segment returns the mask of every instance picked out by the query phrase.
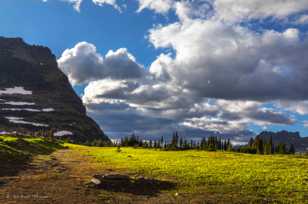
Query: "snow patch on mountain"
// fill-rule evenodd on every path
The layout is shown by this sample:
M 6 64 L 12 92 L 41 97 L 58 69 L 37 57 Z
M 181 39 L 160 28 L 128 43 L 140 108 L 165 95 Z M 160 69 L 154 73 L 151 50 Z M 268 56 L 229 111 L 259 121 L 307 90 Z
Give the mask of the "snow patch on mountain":
M 15 87 L 11 88 L 7 88 L 0 90 L 0 95 L 18 95 L 16 94 L 23 95 L 32 95 L 32 91 L 26 90 L 25 91 L 24 87 Z
M 69 131 L 63 130 L 64 131 L 59 131 L 54 133 L 53 135 L 56 137 L 57 137 L 72 136 L 73 134 L 73 133 Z
M 41 112 L 41 110 L 28 108 L 3 108 L 0 110 L 7 111 L 20 111 L 35 112 Z
M 10 101 L 3 103 L 7 105 L 18 106 L 32 106 L 36 104 L 32 102 L 19 102 L 13 101 Z
M 24 118 L 22 117 L 16 117 L 6 116 L 8 117 L 4 117 L 8 120 L 9 120 L 10 123 L 20 124 L 31 125 L 37 127 L 48 127 L 49 125 L 41 123 L 30 122 L 28 121 L 24 121 Z
M 42 109 L 42 112 L 54 112 L 56 110 L 53 108 L 46 108 Z
M 40 109 L 24 108 L 3 108 L 0 110 L 7 111 L 20 111 L 35 112 L 53 112 L 56 111 L 52 108 L 47 108 L 40 110 Z

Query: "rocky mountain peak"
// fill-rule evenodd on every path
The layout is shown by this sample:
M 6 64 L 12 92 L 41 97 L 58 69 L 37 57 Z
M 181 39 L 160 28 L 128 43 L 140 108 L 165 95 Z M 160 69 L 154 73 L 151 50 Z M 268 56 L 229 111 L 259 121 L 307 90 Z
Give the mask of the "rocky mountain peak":
M 278 132 L 264 131 L 257 135 L 257 138 L 261 139 L 266 142 L 269 142 L 270 139 L 272 139 L 273 143 L 277 145 L 280 143 L 286 144 L 289 145 L 293 144 L 295 147 L 297 151 L 307 151 L 308 149 L 308 138 L 306 137 L 301 137 L 299 132 L 280 131 Z
M 48 47 L 41 46 L 35 45 L 29 45 L 24 42 L 23 39 L 19 38 L 8 38 L 0 37 L 0 56 L 2 57 L 6 57 L 10 56 L 18 59 L 26 61 L 33 64 L 43 64 L 54 63 L 56 58 L 55 57 L 52 53 Z

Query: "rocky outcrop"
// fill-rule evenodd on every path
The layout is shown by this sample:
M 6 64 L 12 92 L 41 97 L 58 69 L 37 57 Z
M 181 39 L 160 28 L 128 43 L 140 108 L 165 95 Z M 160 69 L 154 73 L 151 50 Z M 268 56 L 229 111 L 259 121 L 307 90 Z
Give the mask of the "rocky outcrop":
M 77 141 L 81 142 L 96 139 L 100 139 L 109 140 L 94 121 L 86 115 L 86 111 L 81 100 L 76 94 L 72 88 L 67 78 L 59 69 L 57 63 L 56 58 L 47 47 L 27 45 L 21 38 L 6 38 L 0 37 L 0 132 L 4 131 L 39 132 L 52 132 L 61 136 L 68 136 Z M 70 133 L 66 135 L 62 133 Z
M 308 151 L 308 138 L 300 136 L 299 132 L 293 132 L 283 131 L 277 132 L 263 131 L 256 137 L 261 139 L 264 141 L 269 142 L 270 138 L 272 138 L 274 144 L 277 145 L 281 143 L 288 145 L 288 146 L 292 144 L 295 146 L 296 151 L 298 151 L 303 152 Z

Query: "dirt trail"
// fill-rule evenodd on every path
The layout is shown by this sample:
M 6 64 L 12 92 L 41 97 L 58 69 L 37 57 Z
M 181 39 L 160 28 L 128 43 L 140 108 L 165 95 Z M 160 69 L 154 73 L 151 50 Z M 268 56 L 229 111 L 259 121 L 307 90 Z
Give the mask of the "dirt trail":
M 34 158 L 27 169 L 19 174 L 18 176 L 14 177 L 1 178 L 2 184 L 0 187 L 0 203 L 18 203 L 25 204 L 32 203 L 36 204 L 49 203 L 97 203 L 97 198 L 95 189 L 90 190 L 86 187 L 85 183 L 92 174 L 91 168 L 85 169 L 84 167 L 89 160 L 89 158 L 84 158 L 77 154 L 73 154 L 72 150 L 59 150 L 51 155 L 45 156 L 38 156 Z M 84 169 L 84 173 L 80 171 Z
M 140 195 L 123 191 L 121 192 L 108 191 L 91 187 L 88 184 L 93 175 L 98 174 L 105 173 L 113 170 L 103 167 L 99 167 L 91 157 L 82 155 L 73 150 L 66 149 L 64 150 L 60 150 L 48 156 L 39 156 L 35 157 L 28 167 L 27 170 L 20 172 L 18 176 L 12 177 L 0 178 L 0 204 L 7 204 L 65 204 L 63 203 L 72 204 L 121 203 L 180 203 L 169 193 L 160 193 L 157 195 Z

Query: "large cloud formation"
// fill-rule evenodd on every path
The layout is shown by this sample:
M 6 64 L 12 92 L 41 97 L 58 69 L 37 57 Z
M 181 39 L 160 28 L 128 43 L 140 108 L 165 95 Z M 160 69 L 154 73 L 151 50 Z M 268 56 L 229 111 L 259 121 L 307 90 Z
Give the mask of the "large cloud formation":
M 86 84 L 83 99 L 89 112 L 100 124 L 107 133 L 119 136 L 135 132 L 143 135 L 158 136 L 169 134 L 174 130 L 178 130 L 192 137 L 199 137 L 211 134 L 224 135 L 240 141 L 248 139 L 251 134 L 250 127 L 254 125 L 264 128 L 271 125 L 292 125 L 297 122 L 295 114 L 308 114 L 308 87 L 306 83 L 308 79 L 308 42 L 307 33 L 296 26 L 305 23 L 308 2 L 304 0 L 273 0 L 262 2 L 255 0 L 250 1 L 220 0 L 181 1 L 171 0 L 139 0 L 139 12 L 148 9 L 167 16 L 169 12 L 173 12 L 178 16 L 178 21 L 165 25 L 155 26 L 149 30 L 148 38 L 153 47 L 164 50 L 148 68 L 142 67 L 128 50 L 122 48 L 116 51 L 110 51 L 104 56 L 98 53 L 95 46 L 85 42 L 79 43 L 73 48 L 65 50 L 58 62 L 61 68 L 73 84 Z M 284 29 L 268 29 L 260 24 L 257 30 L 250 26 L 250 22 L 264 21 L 269 18 L 277 24 L 281 24 Z
M 171 76 L 183 86 L 189 89 L 194 89 L 200 96 L 214 98 L 237 99 L 269 100 L 270 99 L 307 99 L 308 87 L 304 85 L 308 79 L 308 61 L 306 55 L 308 51 L 308 43 L 307 39 L 300 40 L 299 30 L 292 28 L 279 32 L 271 30 L 261 33 L 257 33 L 239 25 L 230 25 L 214 20 L 192 20 L 181 23 L 176 23 L 163 27 L 158 27 L 151 30 L 150 35 L 150 39 L 154 46 L 158 48 L 172 48 L 176 51 L 176 56 L 170 64 L 166 64 L 166 68 Z M 211 83 L 199 83 L 202 81 Z
M 104 57 L 101 54 L 97 53 L 96 47 L 92 44 L 85 42 L 81 42 L 76 44 L 74 48 L 68 49 L 63 52 L 62 56 L 58 59 L 58 63 L 64 73 L 68 76 L 70 81 L 73 85 L 78 84 L 85 84 L 91 81 L 103 78 L 122 79 L 138 78 L 142 77 L 144 70 L 142 66 L 137 63 L 135 57 L 131 54 L 125 48 L 121 48 L 115 51 L 110 50 Z

